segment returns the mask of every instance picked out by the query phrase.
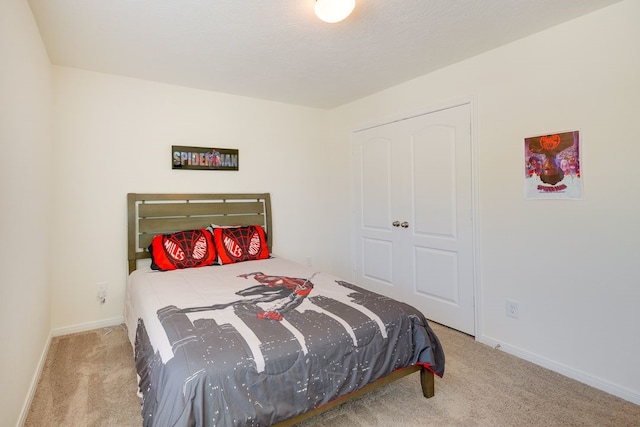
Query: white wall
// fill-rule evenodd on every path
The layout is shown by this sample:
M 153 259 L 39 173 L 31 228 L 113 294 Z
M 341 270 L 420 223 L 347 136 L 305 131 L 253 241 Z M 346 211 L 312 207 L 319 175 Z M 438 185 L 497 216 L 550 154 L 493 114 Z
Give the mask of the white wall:
M 15 425 L 19 423 L 29 401 L 41 358 L 48 346 L 50 329 L 49 278 L 49 233 L 51 150 L 50 138 L 51 82 L 49 61 L 27 2 L 22 0 L 5 0 L 0 3 L 0 144 L 2 156 L 0 171 L 0 194 L 2 206 L 0 213 L 0 319 L 3 347 L 0 353 L 0 425 Z
M 54 188 L 52 275 L 52 320 L 55 333 L 87 328 L 87 324 L 120 321 L 123 310 L 123 296 L 126 277 L 126 192 L 271 192 L 274 217 L 274 253 L 303 262 L 308 255 L 318 267 L 330 268 L 327 256 L 334 241 L 325 237 L 330 226 L 326 211 L 332 200 L 331 191 L 337 185 L 330 172 L 334 153 L 328 140 L 328 111 L 306 108 L 173 86 L 55 66 L 53 70 L 54 86 Z M 191 171 L 171 169 L 171 145 L 182 145 L 239 149 L 239 171 Z M 101 281 L 108 282 L 108 298 L 102 306 L 95 297 L 96 284 Z
M 629 0 L 334 110 L 332 116 L 334 131 L 346 152 L 351 131 L 365 124 L 466 98 L 475 99 L 475 142 L 477 149 L 478 208 L 477 225 L 479 321 L 477 339 L 490 345 L 501 344 L 503 349 L 640 404 L 640 239 L 640 188 L 640 168 L 636 165 L 640 155 L 637 125 L 640 108 L 640 25 L 640 2 Z M 579 201 L 525 200 L 523 189 L 523 138 L 547 133 L 580 129 L 583 148 L 584 198 Z M 508 298 L 520 302 L 520 320 L 505 317 L 505 302 Z M 339 166 L 345 171 L 349 164 L 344 160 Z

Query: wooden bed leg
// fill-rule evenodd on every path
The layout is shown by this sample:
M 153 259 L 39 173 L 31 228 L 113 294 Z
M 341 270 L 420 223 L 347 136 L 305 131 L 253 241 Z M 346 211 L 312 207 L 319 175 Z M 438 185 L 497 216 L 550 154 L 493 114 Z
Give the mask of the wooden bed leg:
M 422 389 L 424 397 L 429 398 L 433 397 L 435 393 L 435 386 L 434 373 L 430 371 L 423 367 L 421 367 L 420 377 Z

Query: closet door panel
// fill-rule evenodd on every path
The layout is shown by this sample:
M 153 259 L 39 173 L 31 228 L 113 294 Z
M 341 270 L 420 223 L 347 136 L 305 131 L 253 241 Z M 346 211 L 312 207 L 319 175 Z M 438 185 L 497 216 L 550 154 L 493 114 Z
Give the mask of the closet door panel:
M 456 204 L 455 181 L 456 177 L 455 136 L 455 128 L 448 126 L 433 126 L 421 129 L 413 135 L 413 192 L 414 210 L 413 214 L 414 222 L 414 233 L 422 235 L 446 236 L 453 237 L 456 233 Z
M 353 161 L 356 204 L 354 215 L 354 273 L 358 279 L 357 282 L 383 294 L 390 293 L 396 284 L 394 269 L 394 260 L 397 255 L 393 224 L 394 182 L 392 175 L 393 150 L 394 142 L 392 138 L 386 137 L 386 133 L 372 133 L 362 134 L 358 142 L 353 145 Z
M 393 286 L 393 267 L 392 263 L 393 257 L 393 248 L 392 243 L 387 240 L 374 239 L 366 237 L 362 239 L 362 271 L 363 277 L 371 280 L 376 281 L 391 287 Z
M 416 292 L 425 297 L 436 299 L 442 302 L 458 305 L 459 294 L 458 285 L 458 258 L 456 252 L 427 248 L 415 247 L 415 274 Z
M 363 145 L 361 150 L 362 160 L 361 188 L 362 196 L 362 214 L 364 228 L 390 231 L 391 217 L 391 184 L 390 180 L 391 174 L 391 140 L 383 138 L 372 138 Z

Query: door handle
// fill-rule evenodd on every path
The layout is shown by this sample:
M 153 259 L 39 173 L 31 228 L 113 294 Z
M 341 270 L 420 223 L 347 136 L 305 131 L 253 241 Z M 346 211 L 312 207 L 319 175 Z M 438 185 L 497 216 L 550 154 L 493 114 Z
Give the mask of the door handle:
M 404 221 L 400 224 L 402 228 L 407 228 L 409 227 L 409 223 L 406 221 Z
M 398 227 L 400 226 L 400 222 L 398 221 L 394 221 L 392 224 L 393 227 Z

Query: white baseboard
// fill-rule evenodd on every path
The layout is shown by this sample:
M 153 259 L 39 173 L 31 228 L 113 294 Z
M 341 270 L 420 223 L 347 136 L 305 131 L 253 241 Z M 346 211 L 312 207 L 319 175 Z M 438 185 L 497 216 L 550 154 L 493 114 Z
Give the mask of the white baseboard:
M 36 391 L 39 380 L 41 376 L 52 339 L 52 334 L 50 332 L 45 344 L 38 363 L 37 368 L 32 378 L 28 391 L 27 397 L 25 401 L 21 410 L 20 416 L 18 420 L 17 427 L 22 427 L 26 421 L 27 416 Z
M 477 341 L 495 348 L 498 344 L 500 350 L 545 368 L 561 374 L 565 376 L 635 404 L 640 405 L 640 395 L 639 393 L 609 381 L 599 378 L 584 372 L 524 350 L 499 341 L 487 336 L 476 337 Z
M 115 318 L 105 319 L 100 321 L 81 324 L 69 326 L 68 327 L 56 328 L 51 331 L 51 336 L 54 337 L 65 335 L 97 329 L 101 328 L 110 327 L 116 326 L 124 323 L 124 316 L 120 316 Z

